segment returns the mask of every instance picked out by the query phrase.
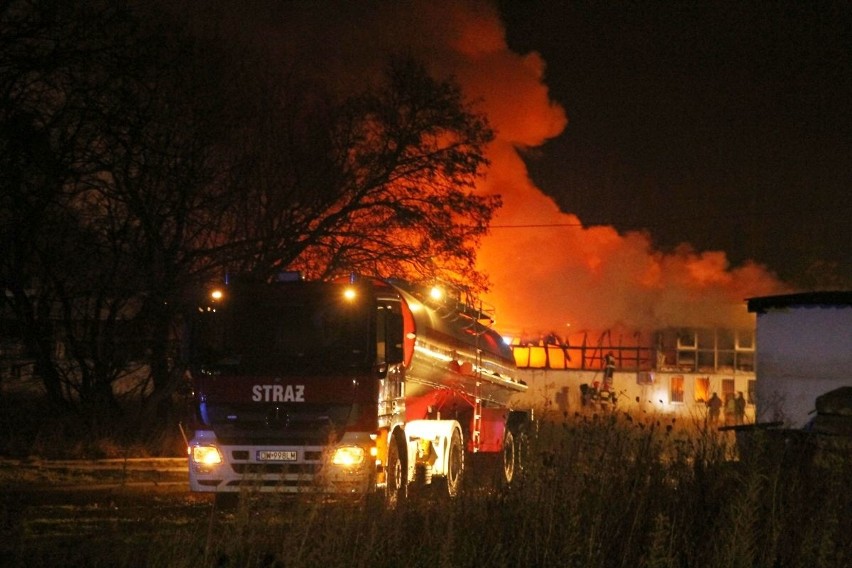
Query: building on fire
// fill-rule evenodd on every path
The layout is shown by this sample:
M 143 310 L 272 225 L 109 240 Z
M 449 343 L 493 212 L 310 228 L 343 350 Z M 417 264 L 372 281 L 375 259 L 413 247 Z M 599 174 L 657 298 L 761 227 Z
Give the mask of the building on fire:
M 726 401 L 742 393 L 746 403 L 744 423 L 779 423 L 790 428 L 805 428 L 813 418 L 818 396 L 839 388 L 852 388 L 852 291 L 824 291 L 751 298 L 747 302 L 748 311 L 756 315 L 752 328 L 671 328 L 645 333 L 584 333 L 562 338 L 554 334 L 533 338 L 516 338 L 511 340 L 520 378 L 530 386 L 525 403 L 552 413 L 569 413 L 617 408 L 624 411 L 640 411 L 703 420 L 707 417 L 707 402 L 714 392 L 724 401 L 719 425 L 732 424 L 732 417 L 725 412 Z M 605 356 L 611 352 L 616 362 L 612 386 L 604 385 Z M 607 395 L 589 400 L 587 392 L 599 394 L 603 390 Z
M 669 328 L 646 333 L 618 333 L 611 331 L 594 334 L 587 332 L 567 337 L 551 334 L 534 339 L 513 338 L 511 342 L 520 377 L 530 386 L 527 403 L 551 413 L 569 413 L 604 410 L 614 408 L 701 419 L 705 419 L 708 401 L 715 392 L 724 402 L 741 394 L 746 402 L 745 421 L 754 421 L 756 397 L 756 346 L 754 329 L 694 328 Z M 608 353 L 615 359 L 615 369 L 611 386 L 604 383 L 605 360 Z M 726 416 L 723 408 L 719 425 L 736 420 L 734 416 Z

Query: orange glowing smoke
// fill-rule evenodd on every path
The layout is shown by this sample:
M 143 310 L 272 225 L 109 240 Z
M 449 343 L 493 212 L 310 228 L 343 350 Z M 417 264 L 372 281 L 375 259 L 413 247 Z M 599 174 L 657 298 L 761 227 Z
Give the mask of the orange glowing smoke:
M 479 267 L 491 277 L 492 291 L 483 298 L 497 308 L 497 328 L 504 333 L 599 330 L 622 326 L 644 330 L 667 326 L 746 326 L 751 321 L 743 299 L 783 291 L 784 286 L 762 267 L 752 264 L 731 268 L 723 251 L 696 251 L 686 243 L 669 255 L 653 249 L 649 235 L 638 233 L 619 234 L 613 227 L 585 227 L 577 216 L 560 211 L 554 201 L 531 183 L 518 150 L 539 146 L 564 132 L 568 122 L 564 108 L 550 99 L 546 82 L 546 62 L 536 53 L 520 54 L 509 51 L 498 12 L 488 1 L 437 1 L 370 3 L 279 3 L 267 6 L 252 29 L 259 37 L 278 38 L 276 45 L 290 58 L 308 59 L 317 69 L 327 70 L 338 84 L 359 83 L 374 75 L 392 53 L 410 54 L 424 61 L 436 77 L 454 76 L 462 85 L 469 100 L 479 100 L 498 136 L 490 149 L 491 167 L 479 190 L 502 194 L 505 205 L 494 221 L 495 227 L 481 249 Z M 226 17 L 239 18 L 252 11 L 231 12 Z
M 653 249 L 649 235 L 638 233 L 619 234 L 613 227 L 584 227 L 580 218 L 560 211 L 554 201 L 532 184 L 518 150 L 538 146 L 563 132 L 567 124 L 566 110 L 549 99 L 545 76 L 547 64 L 536 54 L 515 54 L 507 48 L 501 21 L 488 3 L 451 3 L 452 10 L 431 2 L 426 9 L 437 17 L 428 19 L 441 31 L 434 32 L 435 46 L 425 53 L 437 71 L 451 73 L 459 79 L 471 99 L 480 99 L 498 136 L 490 151 L 492 166 L 480 190 L 502 194 L 504 203 L 480 252 L 479 267 L 491 277 L 492 290 L 484 299 L 497 307 L 497 328 L 508 333 L 554 331 L 561 333 L 619 327 L 650 329 L 668 326 L 742 326 L 751 321 L 743 300 L 747 297 L 780 292 L 784 286 L 760 266 L 751 264 L 730 268 L 725 253 L 717 251 L 700 252 L 685 244 L 669 255 Z

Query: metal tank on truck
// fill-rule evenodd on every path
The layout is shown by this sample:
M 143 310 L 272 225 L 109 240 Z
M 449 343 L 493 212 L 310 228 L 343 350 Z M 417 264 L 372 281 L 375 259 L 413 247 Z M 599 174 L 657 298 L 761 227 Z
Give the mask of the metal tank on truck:
M 188 327 L 189 374 L 193 391 L 188 449 L 190 490 L 217 493 L 217 498 L 233 497 L 244 489 L 293 493 L 312 492 L 354 496 L 381 495 L 392 505 L 407 496 L 410 487 L 436 486 L 451 497 L 459 492 L 462 479 L 473 461 L 493 462 L 503 483 L 510 484 L 520 474 L 522 438 L 530 413 L 510 408 L 513 395 L 525 392 L 527 387 L 513 377 L 515 363 L 510 349 L 493 329 L 491 315 L 454 297 L 402 281 L 354 277 L 341 282 L 314 282 L 295 277 L 269 283 L 235 279 L 229 284 L 207 291 Z

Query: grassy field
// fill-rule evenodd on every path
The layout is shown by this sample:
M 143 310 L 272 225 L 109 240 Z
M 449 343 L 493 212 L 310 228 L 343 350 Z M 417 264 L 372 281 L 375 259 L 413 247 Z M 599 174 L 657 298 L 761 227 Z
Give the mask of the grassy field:
M 541 424 L 531 438 L 523 482 L 507 491 L 469 487 L 461 497 L 451 501 L 428 495 L 416 495 L 393 512 L 359 503 L 325 503 L 267 495 L 245 495 L 235 510 L 218 510 L 211 498 L 190 495 L 181 488 L 115 489 L 77 493 L 3 491 L 1 562 L 2 566 L 108 566 L 219 567 L 229 566 L 346 567 L 782 567 L 838 567 L 852 565 L 852 500 L 849 495 L 852 465 L 848 452 L 810 451 L 813 446 L 792 441 L 757 440 L 761 450 L 739 460 L 728 436 L 699 428 L 680 429 L 660 418 L 616 415 L 599 417 L 573 417 Z

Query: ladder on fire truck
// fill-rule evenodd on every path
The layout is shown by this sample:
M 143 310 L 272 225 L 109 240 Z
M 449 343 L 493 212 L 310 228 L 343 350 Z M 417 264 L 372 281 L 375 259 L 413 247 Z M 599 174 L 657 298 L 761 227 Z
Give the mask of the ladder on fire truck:
M 479 339 L 494 323 L 494 310 L 493 306 L 488 306 L 487 312 L 485 306 L 481 299 L 478 299 L 478 307 L 474 308 L 475 313 L 471 315 L 471 323 L 467 329 L 472 331 L 476 337 L 476 378 L 474 396 L 474 410 L 472 430 L 472 451 L 477 454 L 480 449 L 482 425 L 482 398 L 481 396 L 482 352 L 479 345 Z
M 485 304 L 482 300 L 477 298 L 475 302 L 479 305 L 474 308 L 475 312 L 471 317 L 472 321 L 469 328 L 476 335 L 476 357 L 477 361 L 475 390 L 474 395 L 474 413 L 472 438 L 473 452 L 476 453 L 480 451 L 482 423 L 482 399 L 480 390 L 482 382 L 481 378 L 482 370 L 482 352 L 479 345 L 479 339 L 495 322 L 494 312 L 496 311 L 494 306 Z
M 473 423 L 472 428 L 472 453 L 479 453 L 481 441 L 482 417 L 482 400 L 480 394 L 480 387 L 481 383 L 478 377 L 475 384 L 476 386 L 474 397 Z

